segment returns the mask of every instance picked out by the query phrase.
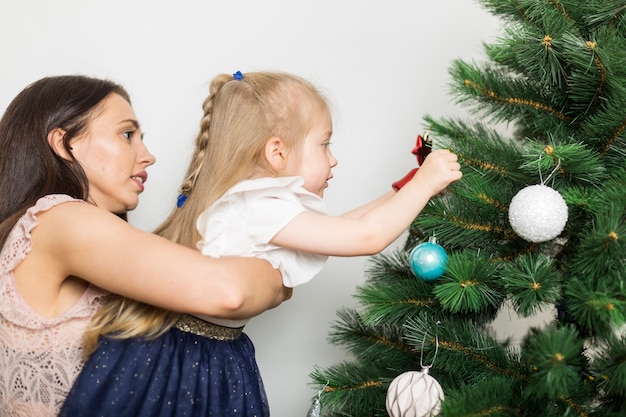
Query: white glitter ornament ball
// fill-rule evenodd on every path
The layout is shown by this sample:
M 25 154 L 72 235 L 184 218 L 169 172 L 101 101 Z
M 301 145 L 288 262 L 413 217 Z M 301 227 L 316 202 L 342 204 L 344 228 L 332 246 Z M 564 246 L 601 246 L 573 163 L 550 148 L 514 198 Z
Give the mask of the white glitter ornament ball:
M 562 231 L 567 221 L 568 215 L 568 209 L 566 204 L 559 192 L 545 185 L 534 185 L 523 188 L 513 198 L 509 206 L 509 221 L 512 228 L 519 236 L 528 241 L 537 243 L 550 240 L 558 236 Z
M 428 370 L 424 369 L 422 372 L 411 371 L 401 374 L 393 380 L 388 389 L 386 400 L 386 408 L 390 417 L 430 417 L 438 415 L 441 411 L 441 402 L 444 398 L 443 390 L 438 382 L 428 374 Z

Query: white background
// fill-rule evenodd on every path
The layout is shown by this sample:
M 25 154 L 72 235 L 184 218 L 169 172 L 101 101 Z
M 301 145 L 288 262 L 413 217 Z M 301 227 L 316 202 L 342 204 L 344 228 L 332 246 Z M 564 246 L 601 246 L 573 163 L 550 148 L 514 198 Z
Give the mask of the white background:
M 149 171 L 149 178 L 139 208 L 130 215 L 130 222 L 145 230 L 153 230 L 172 208 L 191 152 L 209 82 L 215 74 L 264 70 L 290 71 L 315 82 L 330 99 L 334 114 L 333 152 L 339 161 L 325 198 L 330 212 L 336 215 L 364 203 L 387 191 L 392 183 L 414 166 L 415 159 L 410 153 L 417 134 L 424 131 L 422 115 L 447 116 L 465 114 L 448 93 L 448 69 L 453 59 L 483 60 L 482 43 L 495 39 L 500 22 L 480 7 L 476 0 L 409 1 L 313 0 L 218 1 L 100 0 L 0 0 L 0 110 L 28 83 L 47 75 L 78 74 L 109 78 L 124 85 L 130 93 L 137 114 L 146 133 L 145 142 L 158 161 Z M 314 393 L 308 375 L 315 365 L 328 366 L 344 360 L 344 353 L 325 341 L 332 321 L 336 319 L 335 310 L 352 304 L 355 287 L 363 282 L 368 259 L 363 258 L 331 258 L 322 273 L 311 283 L 297 289 L 291 301 L 254 319 L 246 328 L 257 348 L 257 356 L 275 417 L 305 416 Z

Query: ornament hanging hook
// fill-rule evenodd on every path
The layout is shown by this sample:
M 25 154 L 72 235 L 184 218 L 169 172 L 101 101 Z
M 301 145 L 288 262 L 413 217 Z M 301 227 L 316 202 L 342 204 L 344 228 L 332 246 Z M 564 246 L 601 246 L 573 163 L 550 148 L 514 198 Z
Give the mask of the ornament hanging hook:
M 327 380 L 327 383 L 318 391 L 317 396 L 314 400 L 312 405 L 307 414 L 307 417 L 321 417 L 321 395 L 329 385 L 331 381 Z
M 432 126 L 430 123 L 423 136 L 423 137 L 425 141 L 430 141 L 431 139 L 429 137 L 430 130 Z
M 439 333 L 435 332 L 435 350 L 433 358 L 430 364 L 431 365 L 423 365 L 424 347 L 425 342 L 428 332 L 426 332 L 422 340 L 420 359 L 420 366 L 421 366 L 423 370 L 428 371 L 434 364 L 438 351 L 439 345 L 438 334 Z M 438 321 L 437 320 L 436 325 L 440 325 L 441 323 L 442 322 Z
M 561 161 L 559 157 L 556 165 L 545 180 L 543 180 L 542 176 L 541 167 L 540 163 L 543 156 L 543 153 L 541 153 L 538 160 L 538 167 L 540 182 L 541 185 L 545 185 L 558 169 L 559 169 Z M 551 146 L 550 148 L 550 152 L 546 152 L 551 154 Z
M 329 386 L 330 382 L 328 379 L 326 383 L 318 392 L 317 398 L 320 399 L 322 394 L 326 389 Z
M 549 180 L 559 168 L 561 162 L 559 157 L 557 164 L 548 176 L 545 181 L 545 182 L 549 181 Z M 542 181 L 542 185 L 544 185 L 543 183 Z

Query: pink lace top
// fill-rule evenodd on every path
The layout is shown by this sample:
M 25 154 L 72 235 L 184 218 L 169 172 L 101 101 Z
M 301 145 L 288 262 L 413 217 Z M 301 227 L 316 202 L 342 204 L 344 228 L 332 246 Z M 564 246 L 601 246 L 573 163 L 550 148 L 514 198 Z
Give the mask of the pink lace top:
M 16 288 L 13 271 L 31 250 L 31 230 L 38 225 L 36 214 L 62 203 L 77 200 L 65 195 L 50 195 L 40 199 L 17 223 L 11 232 L 0 254 L 0 412 L 1 416 L 22 417 L 56 416 L 72 384 L 83 365 L 83 354 L 81 346 L 81 337 L 92 316 L 102 304 L 101 297 L 107 293 L 90 285 L 76 304 L 57 317 L 51 318 L 42 317 L 28 306 Z

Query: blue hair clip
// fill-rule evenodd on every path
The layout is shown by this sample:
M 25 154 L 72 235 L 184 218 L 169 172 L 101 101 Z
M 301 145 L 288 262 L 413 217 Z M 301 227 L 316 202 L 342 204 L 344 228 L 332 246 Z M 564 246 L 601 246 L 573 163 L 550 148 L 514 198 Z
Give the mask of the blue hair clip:
M 238 71 L 233 74 L 234 81 L 235 80 L 242 80 L 244 77 L 240 70 Z
M 177 197 L 177 207 L 180 208 L 181 208 L 187 199 L 187 195 L 181 194 Z

